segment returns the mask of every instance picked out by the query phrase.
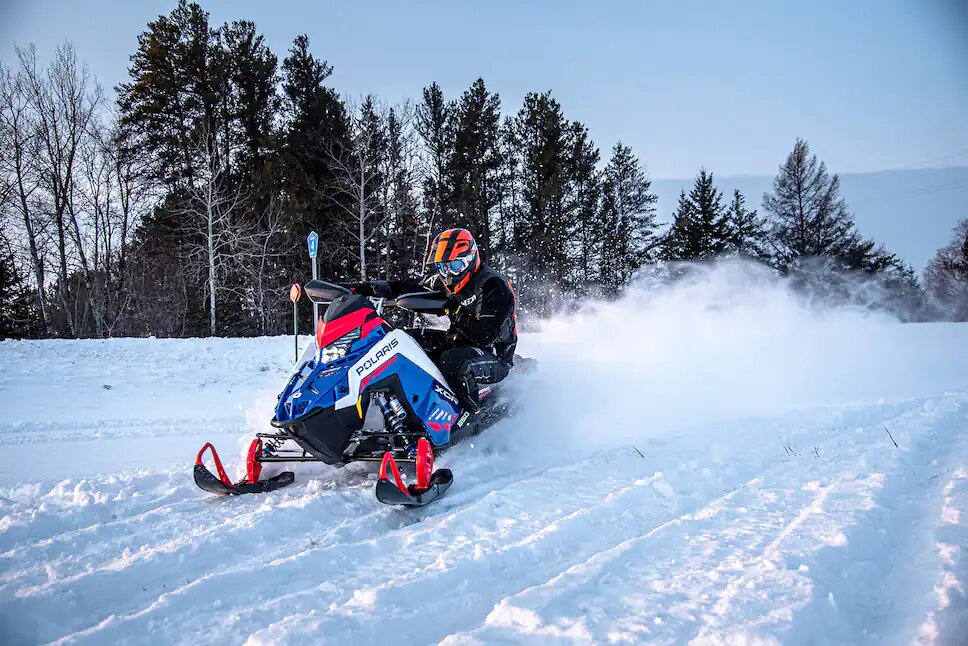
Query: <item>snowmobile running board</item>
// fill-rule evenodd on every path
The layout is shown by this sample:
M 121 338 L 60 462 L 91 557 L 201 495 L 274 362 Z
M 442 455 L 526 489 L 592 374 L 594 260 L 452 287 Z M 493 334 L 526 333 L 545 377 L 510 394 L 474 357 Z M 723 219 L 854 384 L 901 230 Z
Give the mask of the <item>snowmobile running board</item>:
M 275 490 L 289 485 L 294 482 L 294 473 L 287 471 L 265 480 L 260 480 L 261 464 L 256 457 L 262 449 L 262 441 L 257 439 L 250 446 L 246 462 L 247 470 L 247 477 L 233 484 L 225 472 L 214 446 L 210 443 L 206 443 L 198 453 L 194 470 L 194 480 L 197 486 L 206 491 L 218 495 L 237 495 L 253 493 L 263 493 Z M 202 457 L 206 450 L 210 450 L 218 473 L 218 478 L 203 465 Z
M 427 438 L 421 438 L 418 442 L 416 460 L 417 482 L 408 486 L 405 485 L 395 461 L 391 453 L 386 452 L 382 460 L 375 492 L 378 501 L 384 504 L 411 507 L 422 507 L 432 502 L 444 494 L 453 482 L 453 473 L 448 469 L 443 469 L 433 472 L 433 451 Z M 388 465 L 393 477 L 392 482 L 386 473 Z

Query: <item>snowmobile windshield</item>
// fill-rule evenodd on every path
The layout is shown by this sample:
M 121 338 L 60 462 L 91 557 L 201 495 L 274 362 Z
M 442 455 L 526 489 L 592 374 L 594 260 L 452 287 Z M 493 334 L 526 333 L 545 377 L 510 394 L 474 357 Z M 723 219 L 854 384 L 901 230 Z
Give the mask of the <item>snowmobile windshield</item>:
M 359 295 L 351 294 L 342 296 L 332 301 L 332 302 L 323 314 L 323 319 L 325 323 L 329 323 L 346 315 L 361 309 L 373 310 L 372 304 L 367 298 Z

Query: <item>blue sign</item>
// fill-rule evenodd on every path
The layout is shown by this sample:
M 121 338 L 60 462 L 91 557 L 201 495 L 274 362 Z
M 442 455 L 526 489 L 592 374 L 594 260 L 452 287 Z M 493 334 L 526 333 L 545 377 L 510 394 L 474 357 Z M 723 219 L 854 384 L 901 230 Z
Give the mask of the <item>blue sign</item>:
M 307 239 L 308 250 L 310 258 L 316 258 L 317 254 L 318 242 L 318 234 L 314 231 L 310 233 Z

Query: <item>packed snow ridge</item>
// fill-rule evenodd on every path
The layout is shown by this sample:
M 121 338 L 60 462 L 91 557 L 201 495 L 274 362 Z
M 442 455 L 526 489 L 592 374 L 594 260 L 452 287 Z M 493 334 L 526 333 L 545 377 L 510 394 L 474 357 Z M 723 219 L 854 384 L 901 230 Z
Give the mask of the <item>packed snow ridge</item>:
M 441 457 L 439 464 L 454 469 L 456 482 L 446 497 L 421 511 L 386 508 L 373 499 L 374 474 L 362 466 L 298 468 L 295 486 L 262 496 L 211 498 L 193 485 L 190 466 L 203 440 L 243 448 L 254 431 L 263 430 L 292 361 L 291 338 L 0 342 L 0 639 L 4 644 L 63 643 L 397 643 L 718 643 L 959 644 L 968 632 L 968 324 L 903 324 L 874 312 L 806 306 L 779 280 L 737 264 L 702 271 L 670 289 L 633 289 L 623 300 L 550 321 L 523 337 L 518 351 L 539 360 L 538 370 L 515 383 L 525 404 L 519 414 Z

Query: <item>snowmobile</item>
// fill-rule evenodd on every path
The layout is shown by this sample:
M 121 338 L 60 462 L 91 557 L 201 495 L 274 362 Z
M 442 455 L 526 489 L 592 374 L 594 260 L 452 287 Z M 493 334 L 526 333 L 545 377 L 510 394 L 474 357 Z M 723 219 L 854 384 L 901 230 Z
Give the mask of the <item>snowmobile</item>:
M 194 469 L 194 481 L 203 490 L 224 496 L 271 491 L 294 483 L 294 473 L 288 470 L 267 479 L 260 478 L 264 463 L 319 462 L 338 467 L 354 462 L 380 462 L 375 494 L 383 504 L 421 507 L 441 497 L 454 481 L 450 469 L 433 470 L 434 457 L 461 438 L 478 433 L 506 415 L 510 404 L 498 396 L 499 385 L 480 388 L 480 412 L 474 413 L 463 408 L 444 377 L 421 346 L 403 329 L 398 329 L 382 317 L 391 308 L 407 312 L 441 314 L 447 298 L 440 292 L 419 292 L 391 298 L 364 297 L 353 293 L 345 286 L 313 279 L 303 289 L 314 303 L 327 306 L 316 326 L 314 350 L 303 355 L 279 396 L 269 432 L 256 434 L 247 451 L 245 478 L 232 483 L 211 443 L 206 443 L 198 453 Z M 397 463 L 415 465 L 415 482 L 406 485 Z M 202 463 L 206 450 L 211 452 L 217 476 Z

